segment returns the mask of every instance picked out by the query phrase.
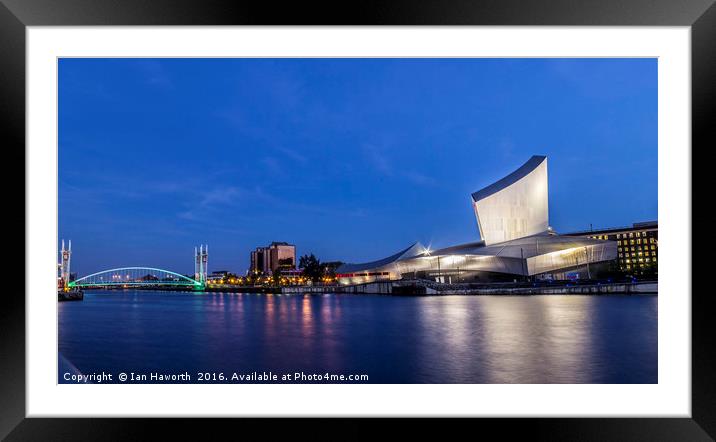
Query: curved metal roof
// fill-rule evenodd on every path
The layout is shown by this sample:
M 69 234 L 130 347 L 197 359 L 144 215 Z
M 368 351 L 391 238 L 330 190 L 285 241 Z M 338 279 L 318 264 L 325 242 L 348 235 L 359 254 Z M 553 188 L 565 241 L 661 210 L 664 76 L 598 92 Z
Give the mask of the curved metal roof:
M 485 248 L 485 244 L 484 241 L 479 241 L 457 245 L 435 250 L 430 252 L 430 256 L 456 255 L 477 254 L 480 250 Z
M 335 271 L 338 273 L 350 273 L 383 267 L 399 260 L 414 257 L 424 253 L 425 248 L 419 241 L 409 247 L 395 254 L 385 258 L 371 262 L 355 264 L 343 264 Z
M 534 155 L 529 160 L 516 170 L 505 177 L 486 187 L 471 194 L 473 201 L 478 201 L 498 192 L 510 186 L 526 176 L 541 164 L 547 157 L 542 155 Z

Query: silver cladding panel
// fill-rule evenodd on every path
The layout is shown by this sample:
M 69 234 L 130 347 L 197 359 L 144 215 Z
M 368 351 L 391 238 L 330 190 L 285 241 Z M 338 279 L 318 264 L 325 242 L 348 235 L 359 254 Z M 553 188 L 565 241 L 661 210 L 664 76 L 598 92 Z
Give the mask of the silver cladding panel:
M 536 234 L 547 231 L 549 225 L 548 214 L 548 173 L 546 157 L 534 157 L 514 173 L 507 177 L 503 187 L 488 186 L 489 192 L 481 191 L 473 194 L 473 207 L 477 218 L 480 235 L 487 245 L 498 243 Z
M 401 275 L 415 272 L 444 270 L 482 271 L 518 275 L 534 275 L 556 271 L 589 263 L 597 263 L 616 259 L 617 253 L 616 242 L 573 237 L 565 237 L 543 234 L 484 247 L 481 243 L 471 243 L 434 251 L 429 255 L 424 254 L 417 256 L 399 259 L 378 267 L 370 268 L 363 266 L 362 270 L 368 272 L 390 272 L 389 279 L 400 279 Z M 370 281 L 375 278 L 361 277 L 341 279 L 342 284 L 353 284 Z
M 534 256 L 527 259 L 528 274 L 533 275 L 557 271 L 561 269 L 594 263 L 617 259 L 617 249 L 615 241 L 601 241 L 600 243 L 570 248 Z

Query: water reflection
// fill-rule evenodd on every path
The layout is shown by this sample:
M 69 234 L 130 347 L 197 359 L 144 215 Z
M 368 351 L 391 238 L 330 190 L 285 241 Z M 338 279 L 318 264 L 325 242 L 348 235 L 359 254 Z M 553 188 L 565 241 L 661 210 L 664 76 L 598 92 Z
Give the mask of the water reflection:
M 656 297 L 533 296 L 529 297 L 495 296 L 393 297 L 389 296 L 212 294 L 195 295 L 149 292 L 89 292 L 82 303 L 62 303 L 59 308 L 59 346 L 64 356 L 82 371 L 132 371 L 175 370 L 258 371 L 366 373 L 374 383 L 583 383 L 657 383 Z
M 592 346 L 590 339 L 589 322 L 584 320 L 590 316 L 590 297 L 548 297 L 515 297 L 483 298 L 483 307 L 485 328 L 484 351 L 486 355 L 487 383 L 513 383 L 525 378 L 538 383 L 570 383 L 589 382 L 588 361 Z

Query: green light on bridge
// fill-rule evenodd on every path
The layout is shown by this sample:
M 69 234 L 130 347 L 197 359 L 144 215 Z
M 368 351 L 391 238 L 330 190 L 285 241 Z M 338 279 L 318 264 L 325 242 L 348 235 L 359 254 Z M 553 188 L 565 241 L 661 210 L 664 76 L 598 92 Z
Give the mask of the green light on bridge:
M 146 286 L 150 287 L 171 286 L 177 286 L 190 287 L 196 290 L 203 290 L 205 287 L 205 283 L 183 275 L 163 269 L 144 267 L 125 267 L 106 270 L 94 273 L 75 280 L 68 283 L 68 288 L 99 287 Z M 132 280 L 123 281 L 115 276 L 118 274 L 127 274 L 128 279 L 131 272 L 138 273 L 145 273 L 148 275 L 153 275 L 159 273 L 172 276 L 169 280 L 165 277 L 163 280 L 155 279 L 144 280 L 140 277 L 136 277 Z

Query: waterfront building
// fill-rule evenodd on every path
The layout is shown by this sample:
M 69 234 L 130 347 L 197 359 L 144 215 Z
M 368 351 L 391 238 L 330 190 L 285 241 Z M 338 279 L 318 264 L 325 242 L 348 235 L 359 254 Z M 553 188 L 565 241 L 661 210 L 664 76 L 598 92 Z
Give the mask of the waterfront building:
M 640 275 L 653 274 L 655 277 L 658 272 L 658 221 L 653 221 L 635 223 L 630 226 L 606 228 L 567 233 L 563 235 L 617 242 L 617 261 L 620 272 Z
M 206 281 L 210 284 L 217 284 L 222 283 L 226 280 L 228 275 L 229 275 L 229 272 L 225 270 L 220 270 L 222 271 L 214 271 L 208 276 L 207 277 Z
M 292 268 L 287 268 L 283 269 L 280 269 L 280 272 L 279 272 L 282 277 L 291 278 L 300 278 L 302 275 L 302 269 Z
M 617 241 L 574 236 L 559 235 L 549 226 L 548 211 L 548 170 L 546 156 L 533 156 L 523 165 L 502 179 L 472 194 L 472 203 L 481 240 L 432 251 L 418 243 L 384 259 L 362 264 L 344 264 L 337 269 L 338 283 L 349 284 L 408 278 L 421 278 L 447 283 L 491 281 L 512 281 L 528 279 L 592 279 L 608 268 L 609 262 L 617 258 Z
M 286 242 L 272 242 L 268 247 L 259 247 L 250 253 L 250 273 L 262 273 L 271 274 L 278 269 L 293 269 L 296 265 L 296 250 L 295 246 Z

